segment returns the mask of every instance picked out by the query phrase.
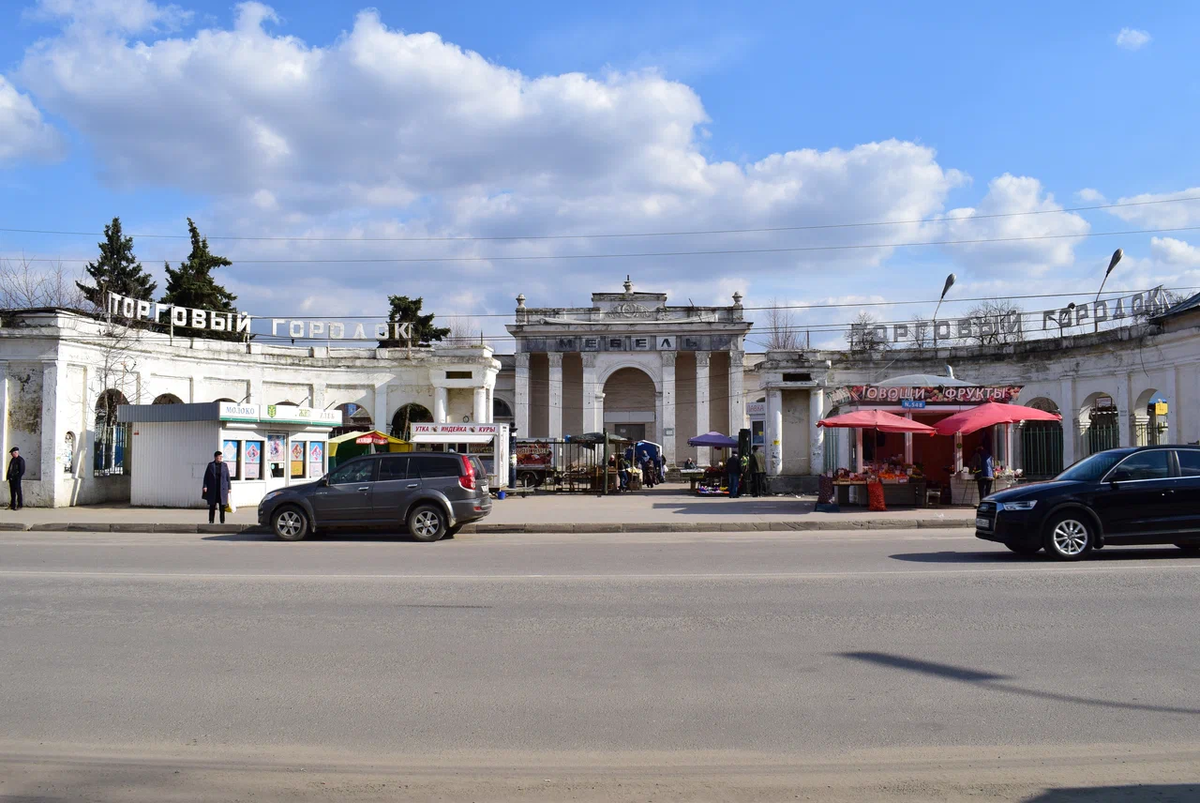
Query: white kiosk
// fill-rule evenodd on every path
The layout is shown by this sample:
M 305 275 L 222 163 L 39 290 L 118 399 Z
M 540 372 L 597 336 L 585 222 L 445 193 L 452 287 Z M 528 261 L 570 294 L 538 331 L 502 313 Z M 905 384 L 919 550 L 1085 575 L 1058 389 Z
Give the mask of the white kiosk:
M 410 441 L 415 451 L 441 451 L 475 455 L 479 457 L 488 471 L 489 485 L 493 491 L 508 487 L 509 473 L 509 426 L 505 424 L 454 424 L 412 423 Z
M 201 494 L 205 468 L 219 449 L 229 467 L 231 482 L 230 502 L 237 507 L 255 507 L 268 491 L 321 478 L 327 471 L 330 429 L 342 425 L 343 412 L 288 405 L 252 405 L 224 402 L 190 404 L 120 405 L 117 420 L 131 425 L 131 463 L 130 504 L 137 506 L 176 507 L 205 507 Z

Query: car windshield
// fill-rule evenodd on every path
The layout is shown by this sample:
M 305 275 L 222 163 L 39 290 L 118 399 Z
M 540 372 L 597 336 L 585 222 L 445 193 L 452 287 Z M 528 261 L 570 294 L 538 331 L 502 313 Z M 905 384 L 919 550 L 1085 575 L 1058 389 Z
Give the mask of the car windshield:
M 1129 454 L 1131 450 L 1111 450 L 1092 455 L 1074 464 L 1057 476 L 1056 480 L 1088 482 L 1097 482 L 1119 461 Z

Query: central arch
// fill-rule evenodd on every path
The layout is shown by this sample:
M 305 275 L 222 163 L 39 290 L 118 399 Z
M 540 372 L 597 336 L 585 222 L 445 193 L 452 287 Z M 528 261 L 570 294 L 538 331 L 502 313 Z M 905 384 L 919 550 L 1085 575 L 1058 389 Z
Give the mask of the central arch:
M 654 379 L 640 367 L 626 366 L 614 368 L 603 381 L 604 404 L 603 411 L 604 428 L 617 435 L 632 440 L 647 440 L 660 442 L 657 417 L 657 388 Z

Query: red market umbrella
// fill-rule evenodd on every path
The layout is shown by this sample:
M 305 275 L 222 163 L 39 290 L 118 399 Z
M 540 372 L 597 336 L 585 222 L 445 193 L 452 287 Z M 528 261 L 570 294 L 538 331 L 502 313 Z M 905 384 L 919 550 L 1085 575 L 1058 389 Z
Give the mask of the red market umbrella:
M 885 411 L 873 410 L 865 410 L 826 418 L 818 422 L 818 426 L 829 427 L 874 429 L 886 433 L 913 433 L 934 435 L 937 431 L 932 427 Z
M 1051 413 L 1021 405 L 989 402 L 950 416 L 938 422 L 934 428 L 939 435 L 969 434 L 996 424 L 1005 424 L 1028 420 L 1043 421 L 1060 421 L 1063 417 L 1056 413 Z

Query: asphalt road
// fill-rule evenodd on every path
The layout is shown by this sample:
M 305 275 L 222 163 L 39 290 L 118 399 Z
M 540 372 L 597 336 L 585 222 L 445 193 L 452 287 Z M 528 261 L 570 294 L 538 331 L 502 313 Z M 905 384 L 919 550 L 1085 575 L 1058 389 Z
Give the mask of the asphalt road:
M 965 532 L 890 532 L 464 536 L 434 545 L 354 535 L 287 544 L 252 536 L 0 533 L 0 801 L 213 799 L 298 800 L 775 800 L 1200 800 L 1200 562 L 1173 549 L 1108 552 L 1075 566 L 1018 558 Z

